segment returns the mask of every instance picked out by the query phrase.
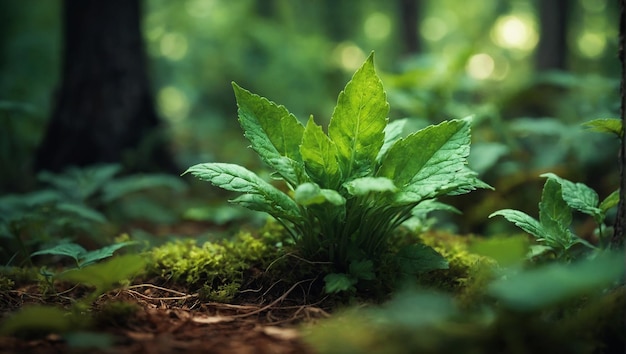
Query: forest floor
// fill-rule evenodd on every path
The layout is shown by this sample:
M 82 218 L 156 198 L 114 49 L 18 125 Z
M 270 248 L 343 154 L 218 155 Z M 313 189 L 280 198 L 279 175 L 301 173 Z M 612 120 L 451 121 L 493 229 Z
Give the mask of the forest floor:
M 42 337 L 25 338 L 21 337 L 0 337 L 0 353 L 181 353 L 313 353 L 312 349 L 305 344 L 300 335 L 299 328 L 303 325 L 313 323 L 318 319 L 329 315 L 323 310 L 314 306 L 282 307 L 278 304 L 261 305 L 238 305 L 214 303 L 200 303 L 194 295 L 172 295 L 171 291 L 147 286 L 113 292 L 102 297 L 98 302 L 115 301 L 138 305 L 133 314 L 123 319 L 112 319 L 91 329 L 98 334 L 105 334 L 107 339 L 112 339 L 112 345 L 100 349 L 72 347 L 57 334 L 49 334 Z M 35 301 L 27 289 L 20 289 L 12 292 L 11 297 L 2 299 L 4 305 Z
M 188 294 L 185 289 L 173 289 L 157 285 L 159 280 L 130 285 L 104 294 L 88 309 L 89 314 L 83 317 L 92 319 L 91 324 L 85 329 L 88 336 L 80 338 L 83 333 L 78 332 L 79 340 L 75 346 L 65 337 L 55 333 L 30 333 L 26 336 L 0 336 L 0 353 L 150 353 L 284 353 L 300 353 L 305 354 L 314 352 L 302 339 L 301 330 L 329 316 L 328 310 L 314 305 L 304 305 L 287 292 L 275 295 L 273 301 L 240 301 L 236 304 L 202 302 L 198 294 Z M 85 288 L 56 285 L 57 296 L 43 296 L 39 283 L 29 283 L 7 292 L 0 292 L 0 322 L 10 314 L 26 305 L 55 305 L 70 310 L 72 304 L 90 290 Z M 156 233 L 175 233 L 192 235 L 200 232 L 198 224 L 183 223 L 172 229 L 150 230 Z M 110 310 L 110 304 L 124 304 L 115 308 L 133 309 L 130 311 Z M 104 344 L 100 346 L 95 343 L 102 340 Z

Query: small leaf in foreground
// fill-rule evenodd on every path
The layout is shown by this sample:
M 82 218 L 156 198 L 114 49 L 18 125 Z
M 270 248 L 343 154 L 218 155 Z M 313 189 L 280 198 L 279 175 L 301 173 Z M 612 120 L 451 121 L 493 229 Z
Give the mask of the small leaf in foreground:
M 64 243 L 48 249 L 38 251 L 31 254 L 31 256 L 44 255 L 55 255 L 68 256 L 74 259 L 78 264 L 80 258 L 87 252 L 83 247 L 77 244 L 71 243 Z
M 488 293 L 500 300 L 504 305 L 512 309 L 522 311 L 529 311 L 538 310 L 557 303 L 579 296 L 585 295 L 611 285 L 615 281 L 624 275 L 624 262 L 623 255 L 618 252 L 603 254 L 594 259 L 581 261 L 574 264 L 557 263 L 519 273 L 504 279 L 497 280 L 488 286 Z
M 524 261 L 529 250 L 529 244 L 526 237 L 508 237 L 506 238 L 494 238 L 479 240 L 472 243 L 469 248 L 470 252 L 491 258 L 498 262 L 499 265 L 505 267 L 516 265 Z
M 50 306 L 36 305 L 31 305 L 24 307 L 15 313 L 5 318 L 0 327 L 0 334 L 7 335 L 28 331 L 40 331 L 62 333 L 70 329 L 73 323 L 67 312 L 59 308 Z
M 110 260 L 78 269 L 73 269 L 57 275 L 57 279 L 94 286 L 96 289 L 93 296 L 97 296 L 111 289 L 120 282 L 128 279 L 140 273 L 145 268 L 147 260 L 141 255 L 124 255 L 110 259 Z

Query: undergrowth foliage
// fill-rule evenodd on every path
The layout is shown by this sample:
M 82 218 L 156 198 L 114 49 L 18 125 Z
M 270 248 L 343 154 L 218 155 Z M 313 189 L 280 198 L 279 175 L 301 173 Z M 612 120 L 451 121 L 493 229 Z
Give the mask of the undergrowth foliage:
M 402 137 L 404 121 L 388 122 L 389 106 L 382 83 L 374 70 L 374 57 L 372 53 L 340 94 L 326 133 L 310 116 L 305 126 L 285 108 L 233 84 L 238 106 L 239 121 L 251 146 L 273 171 L 273 176 L 285 182 L 290 192 L 285 193 L 242 166 L 225 163 L 204 163 L 190 167 L 186 172 L 221 188 L 243 194 L 230 202 L 255 210 L 269 213 L 287 229 L 303 257 L 312 260 L 331 261 L 336 272 L 326 275 L 326 292 L 334 292 L 351 289 L 361 280 L 375 280 L 375 267 L 389 249 L 389 240 L 393 231 L 412 216 L 415 207 L 428 205 L 431 210 L 442 207 L 440 203 L 432 203 L 439 196 L 464 194 L 477 188 L 490 188 L 466 166 L 470 147 L 470 118 L 446 121 Z M 401 272 L 414 274 L 448 266 L 430 247 L 413 247 L 398 251 L 397 266 Z

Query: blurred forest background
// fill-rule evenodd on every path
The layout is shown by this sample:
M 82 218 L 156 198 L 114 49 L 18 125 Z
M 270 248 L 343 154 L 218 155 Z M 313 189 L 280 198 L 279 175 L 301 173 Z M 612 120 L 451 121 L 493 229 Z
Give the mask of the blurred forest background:
M 471 166 L 497 190 L 473 193 L 454 202 L 465 214 L 448 221 L 459 232 L 497 233 L 501 225 L 486 217 L 499 208 L 516 208 L 535 215 L 544 179 L 537 177 L 547 170 L 594 187 L 602 200 L 619 185 L 616 161 L 618 142 L 613 136 L 587 131 L 580 124 L 591 119 L 618 117 L 620 66 L 617 56 L 618 26 L 618 2 L 605 0 L 487 0 L 470 2 L 459 0 L 359 0 L 177 0 L 143 0 L 140 19 L 147 58 L 146 67 L 155 106 L 173 163 L 172 172 L 180 173 L 194 163 L 213 161 L 239 163 L 253 170 L 263 169 L 238 129 L 232 82 L 281 104 L 303 121 L 312 113 L 321 124 L 328 121 L 340 90 L 372 50 L 391 105 L 390 119 L 409 118 L 414 129 L 444 120 L 475 114 Z M 58 99 L 63 62 L 63 2 L 58 0 L 0 1 L 0 194 L 25 192 L 37 187 L 35 158 Z M 119 162 L 132 169 L 145 156 L 140 153 L 149 138 L 137 140 L 137 152 L 126 154 Z

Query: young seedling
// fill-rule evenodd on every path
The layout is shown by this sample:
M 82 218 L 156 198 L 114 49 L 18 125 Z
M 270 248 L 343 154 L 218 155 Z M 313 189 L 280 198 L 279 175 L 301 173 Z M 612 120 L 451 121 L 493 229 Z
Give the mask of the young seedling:
M 533 256 L 548 252 L 555 254 L 557 258 L 571 258 L 575 256 L 574 251 L 576 245 L 582 245 L 588 248 L 596 248 L 571 232 L 570 227 L 572 220 L 572 209 L 592 216 L 599 226 L 601 241 L 602 239 L 602 226 L 608 210 L 618 203 L 617 192 L 612 193 L 600 204 L 597 192 L 582 183 L 574 183 L 564 179 L 552 173 L 541 174 L 547 179 L 543 189 L 542 198 L 539 204 L 539 221 L 519 210 L 505 209 L 492 213 L 490 217 L 500 215 L 536 238 L 541 245 L 530 250 Z
M 230 201 L 250 209 L 269 213 L 284 226 L 305 258 L 333 262 L 335 272 L 326 276 L 326 292 L 333 292 L 351 289 L 360 280 L 373 280 L 376 276 L 375 268 L 388 248 L 392 231 L 411 217 L 414 208 L 426 202 L 433 210 L 442 204 L 431 203 L 438 196 L 463 194 L 478 188 L 490 188 L 467 167 L 470 144 L 470 118 L 452 120 L 420 130 L 402 138 L 403 121 L 388 122 L 389 106 L 382 83 L 374 70 L 374 57 L 372 53 L 340 94 L 326 133 L 310 116 L 305 126 L 285 108 L 233 84 L 238 106 L 239 122 L 251 146 L 274 172 L 273 176 L 284 181 L 290 192 L 285 193 L 246 168 L 229 163 L 204 163 L 190 167 L 186 172 L 221 188 L 244 194 Z M 448 266 L 444 259 L 430 248 L 413 245 L 398 253 L 397 261 L 400 272 L 412 274 Z

